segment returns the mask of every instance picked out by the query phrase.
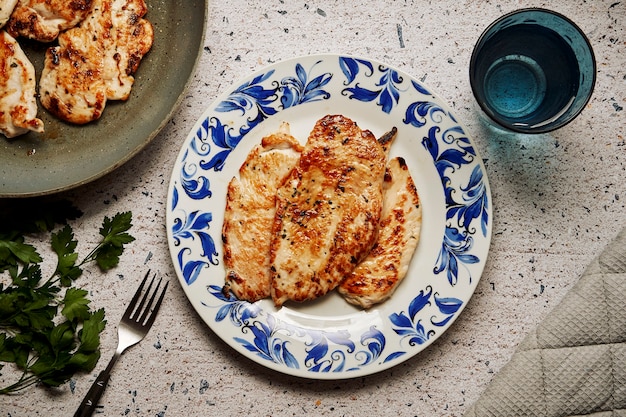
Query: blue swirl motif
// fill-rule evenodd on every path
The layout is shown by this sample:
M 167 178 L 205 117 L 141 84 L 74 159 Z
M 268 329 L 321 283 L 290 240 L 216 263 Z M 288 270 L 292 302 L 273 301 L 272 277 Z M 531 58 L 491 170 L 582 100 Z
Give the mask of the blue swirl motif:
M 389 316 L 390 322 L 394 325 L 393 330 L 403 338 L 409 338 L 409 343 L 412 347 L 417 344 L 422 344 L 429 340 L 429 338 L 435 334 L 434 330 L 427 331 L 422 323 L 422 320 L 416 318 L 418 313 L 431 304 L 430 300 L 432 293 L 432 288 L 429 286 L 426 291 L 422 290 L 419 295 L 412 300 L 408 307 L 408 312 L 393 313 Z M 392 357 L 397 357 L 401 352 L 395 352 Z
M 186 196 L 194 200 L 200 200 L 211 197 L 212 193 L 208 176 L 200 174 L 209 171 L 221 171 L 228 155 L 240 141 L 242 136 L 233 134 L 233 129 L 221 123 L 219 119 L 211 118 L 203 121 L 198 129 L 182 159 L 182 165 L 178 184 L 174 187 L 173 210 L 177 207 L 180 196 L 179 186 Z M 212 213 L 196 211 L 189 213 L 181 211 L 179 216 L 173 220 L 172 235 L 176 246 L 180 246 L 183 240 L 193 240 L 198 239 L 202 248 L 199 259 L 188 259 L 188 255 L 193 254 L 188 246 L 181 247 L 177 254 L 177 260 L 183 276 L 187 284 L 192 284 L 198 277 L 202 268 L 211 265 L 219 264 L 215 243 L 208 231 L 213 217 Z M 189 156 L 196 155 L 201 158 L 198 163 Z
M 351 339 L 351 335 L 347 330 L 342 330 L 333 332 L 321 331 L 307 331 L 312 340 L 306 343 L 306 347 L 307 354 L 305 361 L 308 370 L 314 372 L 333 372 L 354 371 L 358 370 L 362 367 L 375 363 L 380 356 L 385 347 L 386 341 L 384 334 L 373 325 L 368 330 L 360 336 L 360 344 L 364 348 L 358 350 L 356 345 Z M 358 362 L 353 366 L 349 366 L 347 360 L 350 355 Z
M 266 73 L 258 75 L 251 80 L 244 83 L 236 89 L 223 101 L 216 108 L 217 112 L 227 112 L 236 111 L 247 117 L 247 124 L 241 127 L 239 132 L 242 137 L 264 120 L 282 110 L 302 104 L 327 99 L 332 95 L 322 88 L 329 83 L 333 74 L 327 73 L 312 77 L 313 69 L 322 61 L 317 61 L 308 72 L 299 62 L 295 67 L 295 76 L 284 77 L 279 83 L 271 80 L 275 71 L 271 70 Z M 262 84 L 269 80 L 271 81 L 269 87 Z
M 177 256 L 178 265 L 187 284 L 191 284 L 196 280 L 200 273 L 202 268 L 209 265 L 217 265 L 219 262 L 217 258 L 217 253 L 214 240 L 208 232 L 209 227 L 212 220 L 212 213 L 204 212 L 194 211 L 182 217 L 175 218 L 173 222 L 172 233 L 175 246 L 180 246 L 183 239 L 199 239 L 202 251 L 200 255 L 203 259 L 199 260 L 193 259 L 189 260 L 187 255 L 192 255 L 191 251 L 188 247 L 184 247 L 179 250 Z
M 370 89 L 361 86 L 358 82 L 352 87 L 345 88 L 341 93 L 351 99 L 366 102 L 370 102 L 377 100 L 376 104 L 381 107 L 382 111 L 388 114 L 399 102 L 401 89 L 399 87 L 404 81 L 401 75 L 396 71 L 390 68 L 380 65 L 378 69 L 380 77 L 375 83 L 376 88 Z M 361 60 L 349 57 L 339 57 L 339 64 L 346 79 L 345 85 L 351 85 L 360 73 L 362 65 L 367 70 L 363 75 L 367 78 L 373 77 L 376 72 L 370 61 Z
M 207 287 L 207 291 L 223 303 L 216 314 L 215 321 L 220 322 L 229 318 L 230 324 L 241 329 L 242 334 L 251 333 L 253 337 L 251 341 L 241 337 L 234 337 L 235 341 L 242 345 L 247 350 L 266 360 L 292 368 L 299 369 L 299 365 L 295 357 L 288 348 L 288 342 L 281 338 L 281 332 L 287 331 L 288 336 L 291 330 L 284 326 L 271 315 L 267 315 L 266 320 L 254 320 L 261 316 L 261 310 L 257 305 L 239 300 L 230 293 L 227 297 L 220 287 L 212 285 Z
M 448 114 L 440 105 L 430 100 L 422 100 L 411 103 L 407 108 L 403 122 L 406 124 L 419 128 L 425 126 L 430 121 L 437 123 L 441 123 Z M 413 80 L 411 80 L 412 85 L 418 93 L 428 96 L 431 96 L 429 92 L 420 84 Z
M 275 86 L 266 87 L 262 84 L 273 76 L 275 70 L 271 70 L 266 73 L 261 74 L 244 83 L 230 93 L 228 97 L 217 105 L 215 111 L 224 113 L 233 112 L 241 112 L 241 116 L 246 116 L 247 122 L 240 129 L 241 137 L 270 116 L 276 114 L 279 110 L 271 105 L 276 104 L 278 97 Z
M 289 342 L 283 339 L 284 335 L 291 336 L 291 332 L 282 333 L 287 330 L 280 321 L 277 321 L 273 315 L 268 315 L 264 321 L 255 321 L 240 328 L 243 333 L 251 332 L 254 337 L 252 341 L 241 337 L 235 337 L 234 339 L 249 351 L 256 354 L 263 359 L 295 369 L 299 369 L 299 364 L 296 358 L 289 350 Z
M 211 118 L 203 121 L 197 130 L 182 158 L 182 165 L 179 175 L 179 183 L 186 196 L 194 200 L 201 200 L 212 196 L 209 178 L 205 175 L 199 175 L 206 170 L 221 171 L 227 157 L 243 137 L 233 134 L 233 129 L 223 124 L 216 118 Z M 177 185 L 174 189 L 174 196 L 171 209 L 175 210 L 178 204 L 180 195 Z M 192 159 L 196 156 L 201 158 L 199 163 Z M 214 152 L 213 156 L 206 160 L 212 152 Z
M 450 285 L 456 285 L 461 277 L 471 283 L 472 277 L 468 265 L 479 263 L 479 258 L 471 253 L 474 240 L 473 235 L 477 232 L 474 222 L 478 221 L 482 235 L 486 237 L 489 223 L 488 210 L 488 196 L 483 174 L 480 166 L 476 165 L 472 171 L 466 184 L 455 188 L 451 176 L 473 161 L 476 156 L 476 152 L 461 127 L 457 126 L 448 129 L 440 134 L 441 129 L 437 126 L 428 128 L 428 135 L 423 138 L 422 143 L 432 156 L 444 188 L 447 222 L 441 249 L 434 270 L 436 274 L 445 273 Z
M 218 310 L 215 318 L 216 322 L 220 322 L 228 318 L 235 327 L 241 327 L 247 325 L 253 319 L 259 316 L 261 310 L 256 304 L 252 304 L 244 301 L 239 300 L 231 294 L 225 295 L 220 286 L 211 285 L 207 287 L 207 291 L 216 298 L 222 302 L 222 304 Z M 202 303 L 206 306 L 209 307 L 209 305 Z
M 328 99 L 330 98 L 331 94 L 322 88 L 332 80 L 332 74 L 328 73 L 324 73 L 311 79 L 309 75 L 313 72 L 313 68 L 308 72 L 298 63 L 295 68 L 296 76 L 285 77 L 281 80 L 279 90 L 282 95 L 280 99 L 283 109 L 286 109 L 300 104 L 313 102 Z M 318 61 L 312 66 L 314 67 L 322 61 Z
M 207 291 L 221 303 L 215 318 L 216 322 L 227 320 L 234 326 L 240 328 L 243 335 L 252 335 L 251 339 L 244 337 L 234 337 L 235 341 L 240 344 L 247 350 L 266 360 L 295 369 L 305 368 L 310 372 L 318 372 L 322 373 L 352 371 L 376 362 L 385 348 L 385 338 L 382 332 L 374 326 L 361 335 L 360 342 L 362 347 L 358 350 L 351 338 L 351 334 L 346 330 L 328 331 L 305 329 L 281 321 L 271 314 L 265 314 L 257 305 L 239 300 L 231 294 L 225 295 L 219 286 L 212 285 L 207 287 Z M 288 337 L 306 339 L 304 344 L 306 353 L 303 363 L 299 363 L 289 346 Z M 352 356 L 358 363 L 351 367 L 348 360 Z M 205 307 L 213 307 L 204 302 Z
M 389 316 L 394 332 L 399 335 L 402 339 L 407 339 L 410 346 L 420 345 L 425 343 L 437 333 L 434 329 L 428 329 L 427 326 L 433 325 L 439 327 L 445 326 L 459 310 L 463 302 L 457 298 L 449 297 L 440 297 L 437 293 L 433 293 L 432 287 L 428 286 L 425 290 L 421 290 L 418 296 L 413 299 L 409 305 L 407 312 L 394 313 Z M 431 316 L 426 326 L 421 319 L 418 319 L 418 313 L 432 305 L 431 297 L 434 302 L 438 310 L 438 315 Z M 386 360 L 394 359 L 406 353 L 405 351 L 396 351 L 389 355 Z
M 308 334 L 312 339 L 305 343 L 307 355 L 304 362 L 310 372 L 340 372 L 345 371 L 347 354 L 351 354 L 355 351 L 355 346 L 351 339 L 348 331 L 343 330 L 334 332 L 320 331 L 309 331 Z

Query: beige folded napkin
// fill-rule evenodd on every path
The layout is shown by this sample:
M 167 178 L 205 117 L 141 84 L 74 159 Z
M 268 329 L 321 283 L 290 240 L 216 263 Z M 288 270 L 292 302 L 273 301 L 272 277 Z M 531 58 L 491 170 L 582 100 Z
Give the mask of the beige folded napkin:
M 495 416 L 504 417 L 527 416 L 547 417 L 566 416 L 626 417 L 626 228 L 617 237 L 589 266 L 576 284 L 538 327 L 523 340 L 510 361 L 494 378 L 485 391 L 463 417 L 480 417 Z

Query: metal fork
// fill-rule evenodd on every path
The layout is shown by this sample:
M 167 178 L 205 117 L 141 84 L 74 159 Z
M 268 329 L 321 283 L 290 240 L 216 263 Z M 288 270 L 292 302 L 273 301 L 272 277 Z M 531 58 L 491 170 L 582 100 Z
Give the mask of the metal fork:
M 156 287 L 152 293 L 150 293 L 156 277 L 156 273 L 153 277 L 143 297 L 139 300 L 150 272 L 148 271 L 122 317 L 118 329 L 118 345 L 116 350 L 107 367 L 99 374 L 74 415 L 74 417 L 84 417 L 91 416 L 98 402 L 104 391 L 114 365 L 125 350 L 142 340 L 148 332 L 152 325 L 159 309 L 169 283 L 167 281 L 161 291 L 158 299 L 156 299 L 161 283 L 160 277 Z

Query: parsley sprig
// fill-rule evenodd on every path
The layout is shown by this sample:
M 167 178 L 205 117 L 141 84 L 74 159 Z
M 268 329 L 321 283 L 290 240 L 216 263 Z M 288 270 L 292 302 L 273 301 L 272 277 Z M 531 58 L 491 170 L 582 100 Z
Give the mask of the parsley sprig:
M 3 219 L 10 219 L 10 225 L 0 226 L 0 274 L 8 274 L 11 283 L 6 286 L 0 282 L 0 372 L 7 363 L 13 363 L 21 372 L 18 380 L 5 387 L 0 387 L 0 394 L 7 394 L 21 390 L 38 383 L 55 387 L 67 382 L 76 372 L 93 370 L 100 357 L 100 335 L 106 324 L 104 309 L 90 310 L 88 292 L 75 286 L 76 279 L 81 276 L 85 267 L 95 262 L 102 271 L 106 271 L 118 265 L 124 246 L 135 240 L 128 232 L 132 225 L 132 212 L 117 213 L 113 218 L 104 217 L 100 230 L 101 240 L 80 263 L 77 248 L 78 244 L 71 227 L 67 222 L 78 218 L 82 213 L 66 201 L 48 203 L 43 215 L 40 208 L 33 209 L 15 206 L 12 212 L 0 213 Z M 25 240 L 28 235 L 49 233 L 51 247 L 57 258 L 57 265 L 51 277 L 43 278 L 41 265 L 45 262 L 35 247 Z

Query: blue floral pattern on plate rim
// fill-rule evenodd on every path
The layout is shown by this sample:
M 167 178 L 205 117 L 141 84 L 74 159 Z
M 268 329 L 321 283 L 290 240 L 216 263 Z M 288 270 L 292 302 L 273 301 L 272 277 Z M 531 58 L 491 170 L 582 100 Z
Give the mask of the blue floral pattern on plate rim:
M 313 379 L 341 379 L 367 375 L 395 366 L 420 352 L 449 328 L 471 298 L 485 264 L 491 239 L 492 216 L 490 191 L 484 167 L 474 145 L 447 105 L 427 87 L 406 73 L 374 60 L 344 55 L 313 55 L 276 63 L 245 78 L 215 100 L 200 117 L 184 143 L 173 169 L 168 192 L 166 220 L 168 242 L 175 270 L 186 295 L 201 317 L 218 336 L 240 353 L 267 367 L 288 374 Z M 365 312 L 350 306 L 335 293 L 325 299 L 304 305 L 286 305 L 277 310 L 268 299 L 252 304 L 222 293 L 224 271 L 221 261 L 221 233 L 226 187 L 253 146 L 260 142 L 261 137 L 276 130 L 281 121 L 290 122 L 294 136 L 304 141 L 316 120 L 329 113 L 342 113 L 378 136 L 396 125 L 399 132 L 390 154 L 405 157 L 417 186 L 423 209 L 423 221 L 420 243 L 411 263 L 407 276 L 391 299 Z

